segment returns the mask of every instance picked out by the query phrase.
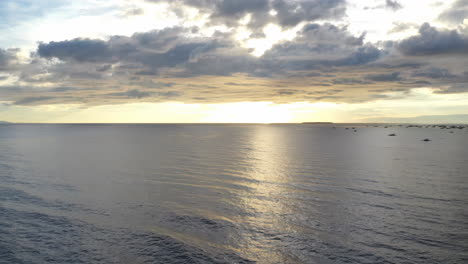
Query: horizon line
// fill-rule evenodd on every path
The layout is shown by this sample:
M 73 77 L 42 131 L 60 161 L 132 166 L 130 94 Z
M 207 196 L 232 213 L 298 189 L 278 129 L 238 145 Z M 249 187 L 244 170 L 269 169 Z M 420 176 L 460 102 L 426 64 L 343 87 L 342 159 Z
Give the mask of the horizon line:
M 267 125 L 271 124 L 273 125 L 277 124 L 282 125 L 295 125 L 299 124 L 304 125 L 336 125 L 357 124 L 366 125 L 364 124 L 373 125 L 381 124 L 410 125 L 414 124 L 421 125 L 468 125 L 468 122 L 464 123 L 434 123 L 412 122 L 275 122 L 271 123 L 265 122 L 229 122 L 225 123 L 221 122 L 134 122 L 136 123 L 130 122 L 71 122 L 20 122 L 0 121 L 0 125 L 6 125 L 10 124 L 21 125 L 21 124 L 28 125 L 48 125 L 100 125 L 149 125 L 153 124 L 172 125 L 221 125 L 240 124 L 244 125 L 253 124 L 262 124 Z

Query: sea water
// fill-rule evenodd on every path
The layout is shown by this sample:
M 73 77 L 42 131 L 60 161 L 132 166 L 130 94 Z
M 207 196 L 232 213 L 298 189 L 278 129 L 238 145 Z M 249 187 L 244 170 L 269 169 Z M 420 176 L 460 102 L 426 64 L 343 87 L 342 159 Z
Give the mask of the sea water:
M 292 125 L 181 125 L 163 124 L 133 125 L 46 125 L 8 124 L 0 126 L 0 263 L 426 263 L 468 263 L 468 129 L 440 129 L 436 127 L 374 126 Z

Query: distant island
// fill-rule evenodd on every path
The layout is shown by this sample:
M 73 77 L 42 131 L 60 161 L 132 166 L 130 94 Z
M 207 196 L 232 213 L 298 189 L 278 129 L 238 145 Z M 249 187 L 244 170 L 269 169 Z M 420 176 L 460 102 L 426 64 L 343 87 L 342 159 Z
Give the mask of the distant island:
M 302 124 L 312 124 L 325 125 L 323 124 L 329 125 L 334 123 L 332 122 L 302 122 Z
M 12 124 L 10 122 L 4 121 L 0 121 L 0 124 Z

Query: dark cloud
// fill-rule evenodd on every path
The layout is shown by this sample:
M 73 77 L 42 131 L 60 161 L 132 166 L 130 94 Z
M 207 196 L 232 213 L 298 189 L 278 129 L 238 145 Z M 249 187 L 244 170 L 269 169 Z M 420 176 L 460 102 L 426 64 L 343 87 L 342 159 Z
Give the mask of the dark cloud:
M 395 0 L 386 0 L 386 7 L 395 11 L 400 9 L 404 7 L 403 6 Z
M 440 14 L 439 18 L 440 20 L 449 22 L 454 23 L 463 23 L 464 19 L 468 18 L 468 0 L 458 0 L 447 10 L 446 10 Z
M 37 97 L 26 97 L 14 102 L 15 105 L 33 105 L 42 102 L 50 100 L 56 98 L 54 97 L 44 96 L 41 96 Z
M 328 55 L 333 54 L 343 56 L 355 50 L 355 47 L 363 44 L 365 35 L 362 35 L 358 37 L 352 35 L 348 32 L 346 27 L 340 27 L 327 23 L 322 25 L 313 23 L 315 24 L 307 24 L 298 34 L 298 36 L 294 40 L 276 44 L 271 50 L 267 51 L 263 57 L 285 57 L 290 58 L 295 57 L 303 59 L 308 57 L 317 59 L 323 57 L 323 55 Z
M 355 65 L 366 64 L 370 62 L 376 61 L 378 59 L 382 56 L 382 51 L 379 49 L 371 45 L 366 45 L 368 46 L 359 47 L 357 50 L 347 57 L 341 60 L 338 60 L 335 65 Z
M 304 26 L 300 33 L 300 38 L 294 41 L 307 41 L 308 43 L 323 44 L 338 44 L 339 42 L 343 42 L 343 44 L 351 46 L 360 46 L 364 44 L 365 32 L 358 37 L 351 35 L 348 31 L 347 26 L 343 27 L 339 27 L 329 23 L 321 24 L 312 23 Z
M 76 39 L 58 42 L 40 43 L 37 50 L 38 55 L 44 58 L 57 58 L 61 60 L 75 60 L 79 62 L 96 62 L 107 61 L 112 58 L 112 54 L 109 47 L 105 41 L 100 40 L 86 39 L 76 38 Z
M 135 89 L 125 92 L 113 93 L 107 94 L 111 96 L 115 96 L 122 97 L 120 96 L 131 98 L 142 99 L 140 98 L 150 97 L 151 95 L 151 93 L 144 91 L 142 91 Z
M 405 88 L 390 88 L 386 89 L 373 89 L 368 91 L 371 92 L 377 92 L 381 93 L 398 92 L 408 92 L 409 90 Z
M 295 26 L 302 22 L 309 22 L 324 19 L 337 19 L 345 15 L 345 0 L 297 0 L 293 1 L 285 0 L 192 0 L 177 0 L 171 2 L 179 14 L 181 4 L 194 7 L 210 15 L 212 24 L 226 24 L 229 26 L 233 26 L 237 25 L 239 19 L 251 13 L 251 20 L 248 25 L 251 29 L 260 29 L 267 24 L 271 22 L 277 23 L 283 27 L 290 27 Z M 146 0 L 150 2 L 169 2 L 165 0 Z M 275 16 L 270 13 L 271 9 L 275 11 Z
M 1 49 L 0 50 L 0 67 L 2 67 L 6 66 L 9 62 L 10 59 L 8 54 L 5 50 Z
M 336 19 L 345 15 L 345 1 L 341 0 L 320 0 L 296 1 L 276 0 L 272 0 L 272 7 L 277 13 L 277 18 L 280 25 L 286 27 L 296 26 L 299 23 L 307 21 L 314 21 L 320 19 Z
M 51 92 L 67 92 L 76 90 L 75 88 L 71 87 L 58 87 L 50 89 Z
M 314 100 L 319 101 L 340 101 L 346 98 L 347 97 L 341 96 L 320 96 L 318 97 L 310 97 L 308 98 Z
M 371 84 L 372 82 L 359 78 L 339 78 L 333 80 L 333 84 L 338 85 L 360 85 Z
M 292 95 L 300 93 L 304 93 L 305 92 L 304 90 L 288 89 L 279 89 L 281 90 L 277 90 L 277 94 L 280 95 Z
M 364 47 L 360 47 L 355 51 L 341 58 L 335 59 L 332 52 L 324 53 L 333 58 L 327 59 L 300 59 L 298 58 L 293 60 L 273 61 L 268 64 L 263 65 L 265 69 L 279 73 L 288 75 L 292 72 L 299 71 L 325 71 L 328 69 L 333 69 L 334 67 L 357 66 L 364 65 L 376 61 L 382 55 L 382 51 L 370 45 Z M 324 77 L 333 77 L 333 75 L 324 75 Z M 302 76 L 307 76 L 307 74 L 302 74 Z M 339 71 L 336 68 L 335 71 Z M 316 75 L 314 72 L 312 75 Z
M 159 97 L 168 98 L 172 98 L 182 96 L 183 93 L 178 91 L 167 91 L 163 92 L 159 92 L 155 94 Z
M 453 74 L 452 75 L 448 69 L 444 69 L 433 67 L 431 67 L 429 68 L 418 71 L 414 73 L 413 74 L 414 77 L 424 77 L 432 79 L 439 79 L 456 78 L 457 76 Z
M 402 81 L 398 83 L 401 84 L 408 86 L 412 88 L 425 87 L 434 85 L 432 84 L 434 83 L 424 80 L 411 80 L 407 81 Z
M 106 80 L 112 76 L 107 73 L 110 71 L 100 71 L 101 64 L 99 64 L 88 62 L 78 62 L 73 60 L 66 62 L 59 62 L 49 63 L 48 59 L 35 58 L 28 64 L 22 65 L 21 70 L 19 73 L 19 77 L 22 81 L 30 83 L 57 83 L 59 84 L 66 81 L 71 82 L 79 82 L 87 80 L 91 80 L 95 81 L 100 80 Z M 77 83 L 69 85 L 73 86 Z
M 444 88 L 440 88 L 435 90 L 434 93 L 441 94 L 447 94 L 464 93 L 468 93 L 468 83 L 457 83 Z
M 125 92 L 111 93 L 106 95 L 120 97 L 123 97 L 132 99 L 136 99 L 151 98 L 151 97 L 156 98 L 160 97 L 161 98 L 171 98 L 181 96 L 181 92 L 175 91 L 168 91 L 156 92 L 144 91 L 136 89 L 133 89 Z
M 153 85 L 148 88 L 152 88 L 157 89 L 163 88 L 172 87 L 177 84 L 173 82 L 153 82 Z
M 319 91 L 314 91 L 307 93 L 310 95 L 324 95 L 324 94 L 328 95 L 332 95 L 343 92 L 345 90 L 337 89 L 327 89 L 329 90 Z
M 268 11 L 269 4 L 267 0 L 238 0 L 234 1 L 228 0 L 221 0 L 216 4 L 219 15 L 224 16 L 234 16 L 243 15 L 250 12 L 252 13 Z
M 256 16 L 253 17 L 251 23 L 252 24 L 261 17 L 259 14 L 264 14 L 268 12 L 269 3 L 268 0 L 239 0 L 235 1 L 223 0 L 176 0 L 172 1 L 162 0 L 146 0 L 146 1 L 155 3 L 166 2 L 171 4 L 175 13 L 180 17 L 185 17 L 184 10 L 180 7 L 184 5 L 197 8 L 201 12 L 209 15 L 212 24 L 224 24 L 230 26 L 235 26 L 240 18 L 244 17 L 247 14 L 256 13 Z M 265 22 L 259 24 L 264 25 L 267 23 Z
M 256 28 L 265 25 L 268 19 L 269 4 L 268 0 L 238 0 L 234 1 L 228 0 L 221 0 L 219 1 L 215 1 L 215 11 L 211 15 L 213 22 L 227 23 L 230 26 L 236 25 L 239 19 L 243 17 L 247 14 L 255 14 L 251 17 L 250 26 Z
M 296 39 L 277 45 L 260 58 L 256 58 L 249 54 L 248 50 L 236 47 L 231 35 L 218 33 L 211 38 L 205 38 L 187 37 L 194 29 L 171 28 L 143 33 L 136 33 L 130 37 L 114 36 L 106 41 L 101 40 L 77 39 L 67 41 L 44 43 L 40 44 L 37 53 L 42 58 L 57 58 L 70 64 L 83 63 L 96 63 L 96 72 L 72 67 L 67 71 L 63 64 L 57 71 L 61 73 L 53 78 L 60 80 L 88 75 L 90 79 L 106 78 L 107 72 L 111 73 L 113 68 L 114 76 L 136 75 L 141 76 L 155 76 L 163 74 L 169 76 L 185 78 L 204 75 L 219 76 L 229 76 L 239 73 L 246 73 L 252 76 L 265 77 L 288 75 L 295 71 L 308 71 L 325 67 L 363 65 L 377 60 L 384 54 L 381 50 L 369 44 L 364 44 L 365 33 L 355 37 L 349 33 L 346 27 L 340 27 L 330 24 L 308 24 L 301 31 Z M 300 73 L 304 76 L 317 76 L 318 72 Z M 35 76 L 29 73 L 23 76 Z
M 211 76 L 230 76 L 236 73 L 248 73 L 255 74 L 262 70 L 258 60 L 246 53 L 244 54 L 214 54 L 202 57 L 194 61 L 189 62 L 179 69 L 177 69 L 169 73 L 175 77 L 186 78 L 206 75 Z
M 384 62 L 380 63 L 374 63 L 373 65 L 378 68 L 391 69 L 389 70 L 398 69 L 402 69 L 407 70 L 414 69 L 418 69 L 427 65 L 427 63 L 417 62 L 411 62 L 408 60 L 401 61 L 401 59 L 400 57 L 399 60 L 395 63 Z
M 224 85 L 235 86 L 256 86 L 259 84 L 251 83 L 242 83 L 230 82 L 226 82 L 228 83 L 224 83 Z
M 101 72 L 105 72 L 111 69 L 112 67 L 112 65 L 110 64 L 103 64 L 105 65 L 100 65 L 96 67 L 96 71 Z
M 384 74 L 370 74 L 365 76 L 365 79 L 378 82 L 392 82 L 399 81 L 402 79 L 400 75 L 400 72 L 392 72 L 394 73 Z
M 206 39 L 199 41 L 195 39 L 188 39 L 183 36 L 184 33 L 189 33 L 185 29 L 177 28 L 171 28 L 162 30 L 153 31 L 145 33 L 137 33 L 130 37 L 114 36 L 107 41 L 91 39 L 76 39 L 57 42 L 41 43 L 37 50 L 37 54 L 43 58 L 55 58 L 66 61 L 105 63 L 135 63 L 144 65 L 153 69 L 157 69 L 163 67 L 172 67 L 185 62 L 199 54 L 212 49 L 216 49 L 220 44 L 214 40 Z M 103 71 L 109 66 L 104 67 L 100 66 Z
M 333 67 L 352 66 L 361 65 L 376 61 L 383 55 L 383 51 L 370 44 L 364 44 L 364 34 L 357 36 L 353 36 L 348 32 L 346 27 L 339 27 L 329 24 L 310 24 L 305 26 L 296 39 L 278 44 L 264 54 L 261 59 L 261 71 L 258 73 L 274 74 L 279 74 L 293 76 L 298 74 L 304 77 L 313 75 L 318 76 L 318 71 Z M 308 72 L 294 73 L 296 71 L 306 71 Z
M 446 54 L 464 54 L 468 53 L 468 38 L 455 30 L 439 30 L 435 27 L 431 27 L 427 22 L 419 28 L 419 35 L 411 37 L 402 41 L 398 44 L 398 48 L 404 55 L 415 56 Z
M 20 50 L 16 49 L 6 49 L 8 50 L 2 49 L 0 47 L 0 71 L 4 71 L 9 70 L 13 67 L 13 65 L 17 63 L 17 58 L 16 53 Z

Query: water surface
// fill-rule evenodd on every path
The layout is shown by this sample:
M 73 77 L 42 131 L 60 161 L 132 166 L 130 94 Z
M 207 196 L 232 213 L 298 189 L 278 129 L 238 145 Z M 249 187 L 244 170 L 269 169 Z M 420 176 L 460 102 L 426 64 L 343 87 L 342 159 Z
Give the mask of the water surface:
M 281 125 L 9 125 L 0 125 L 0 263 L 468 263 L 468 129 L 444 130 L 436 128 L 378 127 L 357 127 L 356 132 L 343 126 Z

